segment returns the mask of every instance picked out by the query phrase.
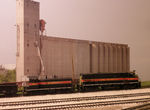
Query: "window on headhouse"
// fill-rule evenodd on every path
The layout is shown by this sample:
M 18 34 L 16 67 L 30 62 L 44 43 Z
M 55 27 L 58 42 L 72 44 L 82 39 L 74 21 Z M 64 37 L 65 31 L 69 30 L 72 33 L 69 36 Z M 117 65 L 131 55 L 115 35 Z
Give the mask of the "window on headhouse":
M 37 26 L 38 25 L 34 24 L 34 28 L 37 28 Z
M 27 23 L 27 27 L 29 27 L 29 23 Z
M 29 69 L 27 69 L 27 72 L 29 72 Z
M 25 28 L 25 33 L 29 32 L 29 23 L 26 23 Z
M 29 47 L 29 43 L 27 43 L 27 47 Z

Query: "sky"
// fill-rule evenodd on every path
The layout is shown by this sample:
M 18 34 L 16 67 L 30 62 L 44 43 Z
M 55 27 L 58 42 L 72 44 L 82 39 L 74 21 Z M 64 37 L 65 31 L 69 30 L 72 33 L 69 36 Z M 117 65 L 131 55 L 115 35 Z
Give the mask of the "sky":
M 149 44 L 150 38 L 150 0 L 33 0 L 40 2 L 40 17 L 47 22 L 46 27 L 46 34 L 49 36 L 53 36 L 69 38 L 78 39 L 99 41 L 104 42 L 108 42 L 128 44 L 130 48 L 130 60 L 131 70 L 136 70 L 142 81 L 150 80 L 150 42 Z M 16 25 L 15 27 L 16 21 L 16 0 L 0 0 L 0 11 L 1 15 L 0 20 L 1 27 L 0 36 L 1 40 L 0 41 L 0 64 L 12 64 L 16 63 Z

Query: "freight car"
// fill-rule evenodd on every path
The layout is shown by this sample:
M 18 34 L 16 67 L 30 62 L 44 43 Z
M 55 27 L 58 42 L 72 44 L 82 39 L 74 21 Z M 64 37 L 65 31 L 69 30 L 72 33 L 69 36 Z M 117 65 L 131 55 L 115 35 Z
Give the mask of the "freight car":
M 1 83 L 0 86 L 0 95 L 13 96 L 15 96 L 18 91 L 18 83 L 14 82 L 10 83 Z
M 41 80 L 37 79 L 33 79 L 27 82 L 11 83 L 5 83 L 0 85 L 0 90 L 1 94 L 3 94 L 7 96 L 16 95 L 18 91 L 19 92 L 23 95 L 29 94 L 32 95 L 42 94 L 55 93 L 61 92 L 62 94 L 62 91 L 73 92 L 78 92 L 85 91 L 85 92 L 90 90 L 94 91 L 95 90 L 114 89 L 128 89 L 139 88 L 141 87 L 141 83 L 139 80 L 138 76 L 134 73 L 91 73 L 89 74 L 80 74 L 79 80 L 75 82 L 74 81 L 73 79 L 51 79 Z

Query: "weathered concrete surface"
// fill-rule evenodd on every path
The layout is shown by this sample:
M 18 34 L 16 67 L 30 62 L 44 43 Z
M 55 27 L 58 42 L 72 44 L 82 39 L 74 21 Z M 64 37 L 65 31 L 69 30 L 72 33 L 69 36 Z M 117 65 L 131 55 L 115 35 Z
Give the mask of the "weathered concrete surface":
M 31 0 L 18 0 L 16 1 L 17 13 L 17 46 L 16 65 L 17 77 L 17 81 L 22 81 L 26 79 L 26 76 L 31 75 L 35 75 L 39 74 L 40 66 L 40 61 L 37 55 L 37 50 L 34 44 L 36 42 L 34 41 L 39 41 L 40 37 L 39 36 L 39 3 Z
M 101 73 L 108 72 L 127 72 L 130 70 L 129 59 L 129 49 L 128 45 L 111 43 L 98 42 L 94 41 L 80 40 L 61 38 L 42 36 L 39 35 L 39 3 L 31 0 L 17 0 L 17 70 L 17 81 L 22 81 L 26 80 L 26 77 L 37 77 L 40 75 L 41 71 L 41 64 L 40 59 L 38 54 L 37 45 L 40 49 L 40 50 L 45 69 L 45 75 L 49 78 L 70 78 L 73 76 L 78 77 L 80 73 L 92 73 L 103 72 Z M 73 69 L 74 67 L 74 71 L 73 73 Z M 74 73 L 75 75 L 72 74 Z
M 41 51 L 44 64 L 45 68 L 46 72 L 45 70 L 46 75 L 50 78 L 53 78 L 54 76 L 60 78 L 72 77 L 73 69 L 72 65 L 73 67 L 74 65 L 75 75 L 76 77 L 79 76 L 80 73 L 89 73 L 90 65 L 89 47 L 89 43 L 88 41 L 76 40 L 60 38 L 50 37 L 42 37 L 42 47 Z
M 60 78 L 64 78 L 68 77 L 71 78 L 73 73 L 73 69 L 72 66 L 74 66 L 75 71 L 75 75 L 76 79 L 78 77 L 80 73 L 85 73 L 110 72 L 129 72 L 129 68 L 126 67 L 130 64 L 129 63 L 127 56 L 129 57 L 129 54 L 127 53 L 128 45 L 119 44 L 111 43 L 105 43 L 92 41 L 80 40 L 63 38 L 51 37 L 41 36 L 41 43 L 42 41 L 41 48 L 41 52 L 45 68 L 45 72 L 48 77 L 49 78 L 53 78 L 55 77 Z M 72 65 L 72 61 L 73 59 L 73 63 Z

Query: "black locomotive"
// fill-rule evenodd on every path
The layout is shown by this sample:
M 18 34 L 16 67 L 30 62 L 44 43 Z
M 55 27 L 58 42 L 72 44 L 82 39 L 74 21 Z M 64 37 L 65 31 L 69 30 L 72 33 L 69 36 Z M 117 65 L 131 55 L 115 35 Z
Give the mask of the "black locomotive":
M 79 79 L 75 81 L 74 79 L 50 79 L 42 80 L 34 79 L 30 79 L 30 81 L 26 82 L 7 83 L 0 84 L 0 93 L 4 95 L 9 95 L 9 96 L 18 94 L 22 94 L 22 95 L 26 94 L 30 94 L 34 95 L 35 94 L 52 93 L 56 93 L 62 91 L 72 91 L 70 92 L 79 91 L 87 91 L 92 89 L 90 88 L 96 88 L 91 90 L 93 90 L 97 89 L 101 90 L 108 89 L 124 89 L 139 88 L 141 87 L 141 83 L 139 80 L 138 76 L 134 73 L 91 73 L 89 74 L 80 74 L 80 75 Z
M 95 74 L 81 74 L 80 77 L 81 77 L 80 80 L 80 88 L 83 90 L 85 90 L 89 88 L 90 87 L 98 87 L 102 89 L 124 89 L 133 88 L 137 88 L 141 87 L 141 84 L 138 77 L 135 73 L 97 73 Z

